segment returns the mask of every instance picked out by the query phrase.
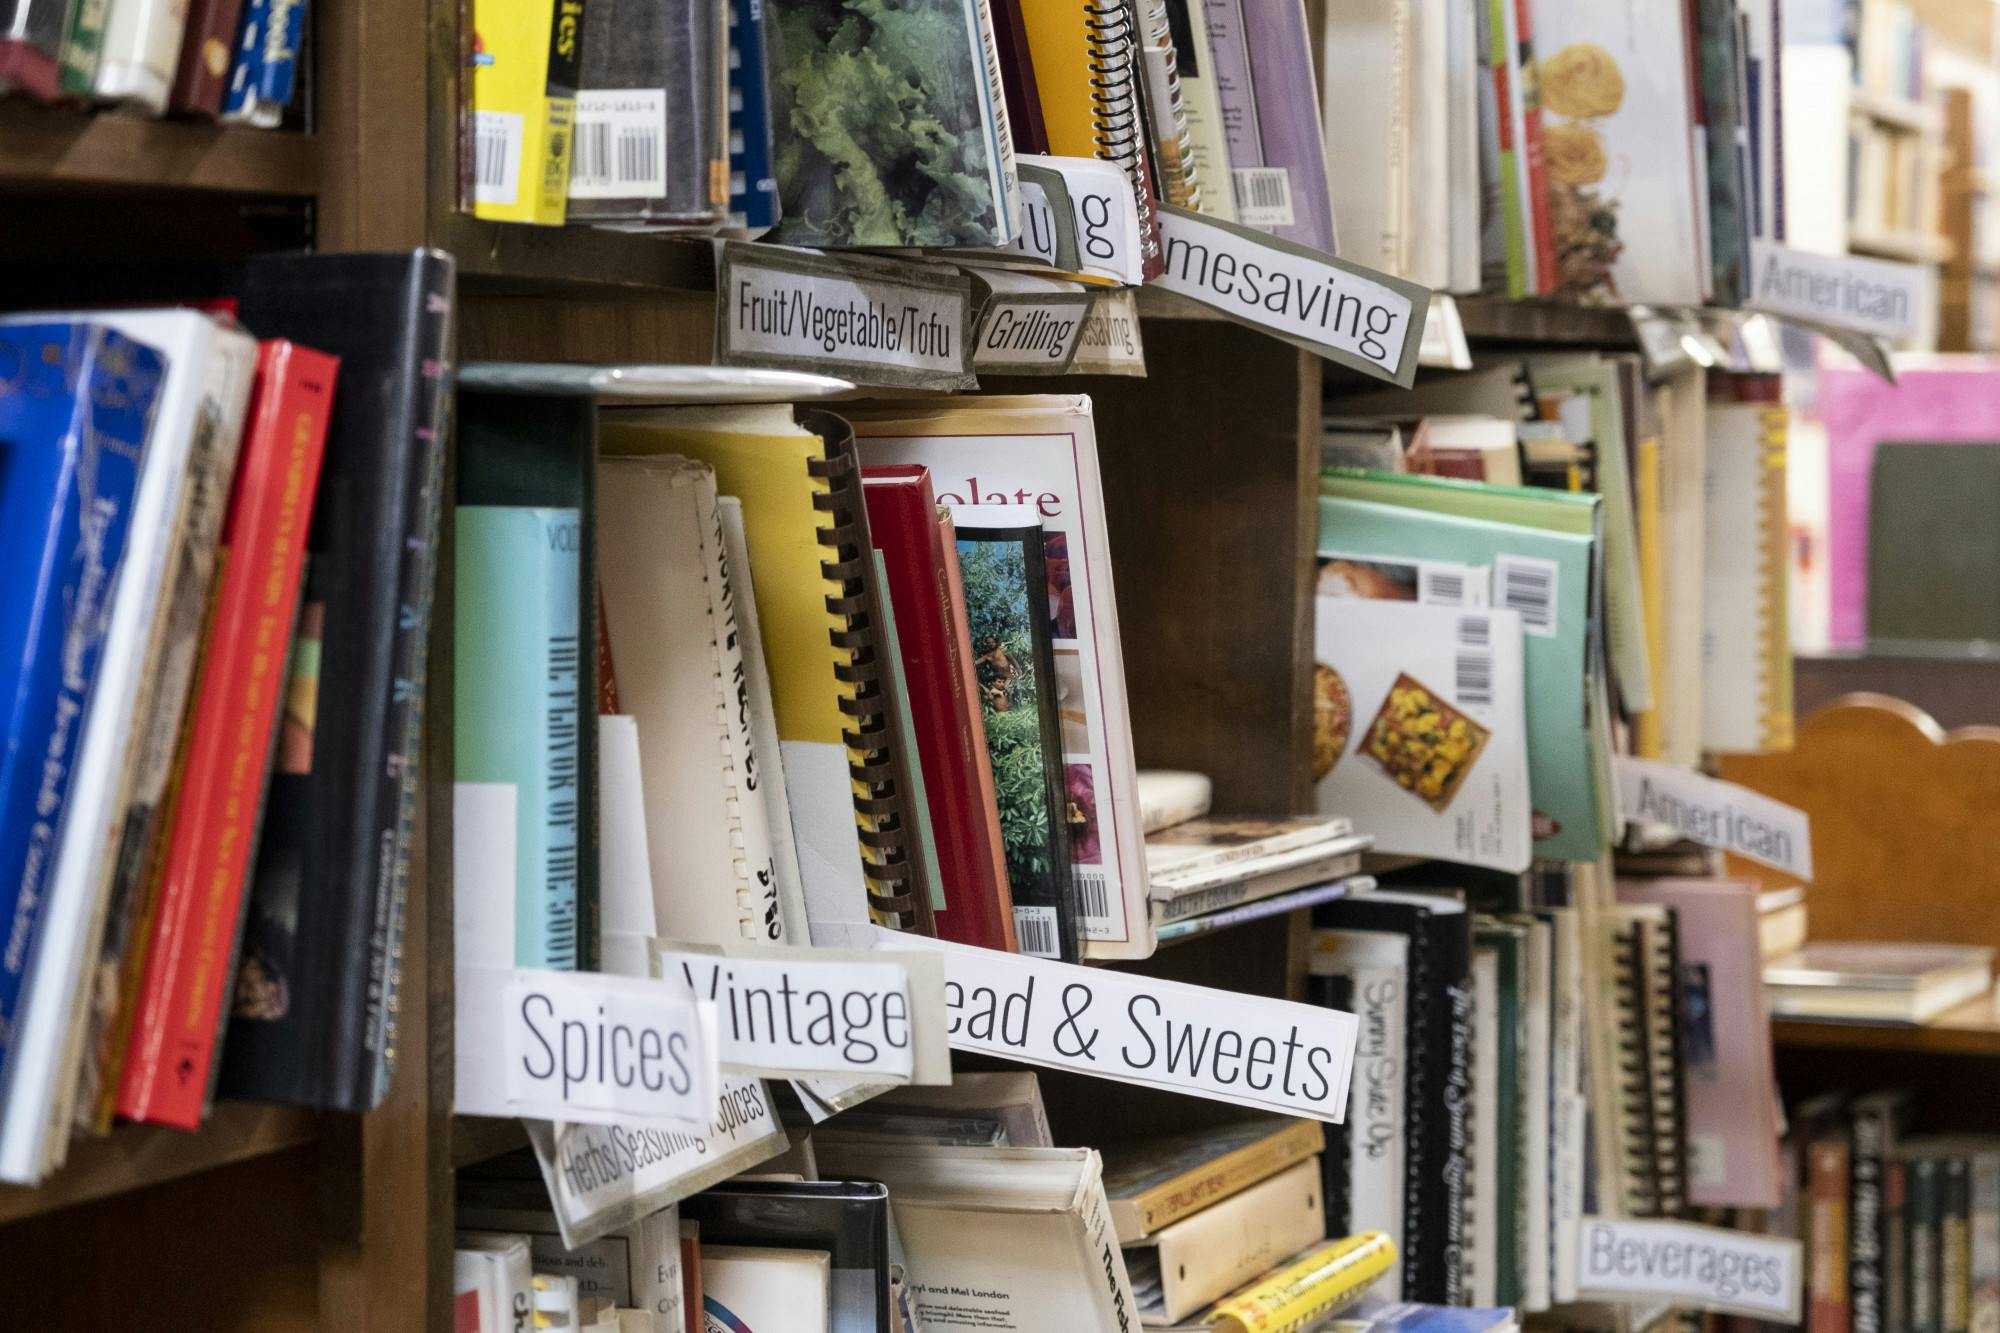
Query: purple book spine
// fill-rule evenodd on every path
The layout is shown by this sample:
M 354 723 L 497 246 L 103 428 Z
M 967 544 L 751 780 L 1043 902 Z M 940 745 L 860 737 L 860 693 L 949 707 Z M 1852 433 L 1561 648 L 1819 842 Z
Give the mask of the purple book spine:
M 1216 87 L 1231 169 L 1256 168 L 1266 164 L 1259 130 L 1241 0 L 1204 0 L 1201 8 L 1211 48 L 1211 72 Z M 1233 182 L 1222 182 L 1220 188 L 1233 189 Z
M 1312 46 L 1302 0 L 1241 0 L 1244 32 L 1254 90 L 1265 165 L 1288 170 L 1294 223 L 1273 228 L 1277 236 L 1333 255 L 1336 243 L 1312 59 Z

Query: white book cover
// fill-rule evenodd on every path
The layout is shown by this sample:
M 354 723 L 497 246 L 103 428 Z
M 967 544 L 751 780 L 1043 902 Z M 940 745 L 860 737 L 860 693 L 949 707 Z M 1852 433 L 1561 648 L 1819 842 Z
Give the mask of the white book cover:
M 1531 858 L 1531 813 L 1527 783 L 1521 616 L 1502 609 L 1463 610 L 1397 601 L 1319 597 L 1315 613 L 1315 804 L 1322 813 L 1344 815 L 1382 851 L 1439 858 L 1515 872 L 1525 870 Z
M 1157 1269 L 1160 1296 L 1157 1304 L 1141 1296 L 1140 1318 L 1147 1324 L 1175 1322 L 1268 1272 L 1296 1253 L 1326 1238 L 1319 1157 L 1315 1155 L 1158 1231 L 1141 1246 L 1126 1251 L 1127 1264 Z
M 111 0 L 101 36 L 100 55 L 94 90 L 100 99 L 133 103 L 156 116 L 164 114 L 176 70 L 187 19 L 187 0 Z
M 1106 958 L 1145 957 L 1152 951 L 1145 856 L 1117 613 L 1090 401 L 1084 397 L 1050 396 L 956 401 L 913 414 L 855 414 L 856 445 L 864 464 L 917 464 L 929 467 L 936 501 L 955 510 L 976 506 L 1005 506 L 1043 525 L 1068 800 L 1084 819 L 1085 833 L 1072 842 L 1086 956 Z
M 513 1333 L 531 1327 L 533 1310 L 533 1261 L 527 1236 L 484 1231 L 459 1231 L 453 1257 L 453 1295 L 475 1294 L 481 1332 Z
M 1785 641 L 1788 614 L 1787 549 L 1780 535 L 1786 531 L 1784 437 L 1772 419 L 1783 410 L 1762 403 L 1712 403 L 1708 406 L 1703 488 L 1707 538 L 1704 553 L 1702 659 L 1704 684 L 1702 747 L 1711 752 L 1760 752 L 1789 744 L 1790 694 L 1772 668 L 1772 649 Z
M 1233 180 L 1212 51 L 1204 13 L 1204 0 L 1165 0 L 1174 22 L 1173 30 L 1178 60 L 1177 72 L 1184 107 L 1192 160 L 1201 187 L 1200 212 L 1224 221 L 1236 221 Z
M 621 707 L 636 720 L 646 779 L 647 839 L 659 933 L 675 941 L 719 945 L 734 940 L 774 941 L 783 939 L 766 808 L 747 791 L 752 742 L 735 693 L 743 681 L 743 659 L 723 552 L 712 468 L 673 456 L 603 459 L 598 490 L 598 560 L 605 623 Z
M 1345 976 L 1351 979 L 1352 1000 L 1360 1024 L 1348 1110 L 1350 1198 L 1348 1232 L 1383 1231 L 1402 1246 L 1404 1239 L 1404 1210 L 1408 1180 L 1405 1141 L 1407 1119 L 1405 1074 L 1408 1006 L 1408 936 L 1392 932 L 1316 930 L 1312 936 L 1308 967 L 1314 975 Z M 1401 1300 L 1404 1265 L 1396 1263 L 1379 1281 L 1373 1292 L 1386 1300 Z
M 1463 1253 L 1469 1266 L 1471 1305 L 1485 1308 L 1495 1305 L 1498 1273 L 1498 1235 L 1502 1220 L 1498 1215 L 1499 1147 L 1498 1121 L 1501 1090 L 1499 1080 L 1499 961 L 1497 948 L 1475 944 L 1472 957 L 1473 1023 L 1472 1104 L 1469 1122 L 1471 1181 L 1469 1188 L 1469 1245 Z
M 1477 294 L 1481 285 L 1481 219 L 1482 197 L 1480 119 L 1480 25 L 1478 6 L 1485 0 L 1449 0 L 1447 17 L 1446 148 L 1449 155 L 1447 280 L 1442 284 L 1450 293 Z
M 1575 1244 L 1582 1217 L 1585 1191 L 1587 1098 L 1584 1090 L 1582 989 L 1584 982 L 1582 920 L 1575 909 L 1555 909 L 1546 914 L 1552 925 L 1553 1009 L 1551 1032 L 1552 1072 L 1550 1098 L 1552 1304 L 1576 1301 L 1578 1290 Z
M 1463 0 L 1415 0 L 1410 9 L 1408 81 L 1405 104 L 1410 119 L 1403 179 L 1406 201 L 1402 207 L 1398 272 L 1416 282 L 1438 290 L 1449 290 L 1452 280 L 1451 249 L 1455 175 L 1452 147 L 1455 116 L 1473 108 L 1459 105 L 1451 67 L 1453 19 L 1448 11 L 1468 9 Z M 1468 137 L 1476 125 L 1476 114 L 1460 123 Z
M 727 1246 L 703 1243 L 700 1248 L 703 1333 L 828 1333 L 830 1317 L 831 1259 L 828 1251 L 771 1247 Z
M 735 496 L 719 496 L 718 505 L 722 520 L 725 551 L 736 596 L 737 622 L 741 636 L 754 750 L 760 765 L 755 792 L 764 803 L 767 825 L 776 832 L 772 838 L 781 915 L 787 940 L 803 943 L 811 936 L 796 848 L 788 832 L 792 826 L 782 755 L 776 726 L 769 671 L 764 655 L 763 640 L 741 501 Z
M 1351 823 L 1344 818 L 1319 816 L 1225 816 L 1199 818 L 1147 837 L 1146 846 L 1147 867 L 1156 896 L 1167 896 L 1177 887 L 1201 887 L 1280 867 L 1277 859 L 1301 850 L 1324 854 L 1330 844 L 1352 837 Z
M 39 940 L 24 983 L 0 1133 L 0 1179 L 30 1184 L 66 1157 L 95 966 L 127 804 L 170 765 L 200 637 L 170 632 L 191 613 L 199 626 L 208 593 L 200 574 L 211 571 L 254 372 L 256 344 L 249 336 L 202 313 L 163 311 L 111 311 L 87 315 L 165 353 L 167 366 L 134 496 L 127 542 L 60 831 Z
M 1208 813 L 1212 799 L 1212 781 L 1206 774 L 1177 770 L 1140 770 L 1137 775 L 1137 786 L 1143 832 L 1149 835 Z
M 1522 1010 L 1524 1031 L 1524 1175 L 1523 1244 L 1519 1246 L 1523 1264 L 1522 1307 L 1525 1312 L 1539 1312 L 1551 1306 L 1551 1258 L 1545 1239 L 1552 1233 L 1550 1091 L 1553 988 L 1552 925 L 1540 919 L 1528 923 Z
M 1320 92 L 1323 123 L 1335 131 L 1325 134 L 1327 177 L 1333 184 L 1333 205 L 1341 258 L 1375 270 L 1421 279 L 1403 272 L 1403 243 L 1415 128 L 1412 115 L 1415 6 L 1430 0 L 1327 0 L 1321 6 Z
M 616 1307 L 658 1310 L 664 1304 L 680 1307 L 680 1256 L 678 1208 L 674 1205 L 574 1246 L 564 1241 L 554 1212 L 538 1203 L 542 1196 L 532 1182 L 473 1183 L 458 1203 L 456 1215 L 461 1227 L 458 1244 L 464 1250 L 472 1237 L 483 1234 L 526 1239 L 534 1273 L 575 1278 L 580 1296 L 588 1302 L 604 1301 Z
M 860 1143 L 823 1144 L 820 1165 L 830 1176 L 851 1175 L 880 1180 L 889 1187 L 896 1229 L 901 1237 L 919 1318 L 926 1333 L 988 1333 L 996 1329 L 1060 1330 L 1064 1333 L 1129 1333 L 1137 1307 L 1103 1189 L 1101 1159 L 1094 1149 L 964 1148 Z
M 650 943 L 659 935 L 646 830 L 644 787 L 637 724 L 629 715 L 599 715 L 599 920 L 601 969 L 616 974 L 643 976 L 650 975 Z

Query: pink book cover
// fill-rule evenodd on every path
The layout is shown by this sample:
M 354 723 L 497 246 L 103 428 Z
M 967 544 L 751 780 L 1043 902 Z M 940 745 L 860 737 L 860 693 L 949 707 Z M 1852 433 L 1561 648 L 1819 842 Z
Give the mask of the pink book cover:
M 1861 367 L 1820 367 L 1818 413 L 1827 433 L 1828 500 L 1827 531 L 1829 635 L 1833 647 L 1854 648 L 1865 646 L 1870 482 L 1875 449 L 1883 442 L 2000 442 L 2000 359 L 1947 355 L 1912 364 L 1897 360 L 1897 382 L 1891 386 Z
M 1689 1198 L 1699 1207 L 1775 1208 L 1779 1203 L 1783 1185 L 1779 1143 L 1781 1132 L 1769 1020 L 1758 940 L 1757 885 L 1753 880 L 1621 879 L 1617 891 L 1620 904 L 1657 904 L 1675 910 L 1681 958 L 1689 1151 Z

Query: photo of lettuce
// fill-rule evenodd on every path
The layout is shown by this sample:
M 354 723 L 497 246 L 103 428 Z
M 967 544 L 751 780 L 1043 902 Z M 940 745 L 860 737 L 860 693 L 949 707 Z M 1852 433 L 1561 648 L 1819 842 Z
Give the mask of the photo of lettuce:
M 772 87 L 776 168 L 783 217 L 769 239 L 820 248 L 982 245 L 1002 243 L 1006 235 L 981 111 L 983 78 L 977 33 L 968 27 L 966 9 L 954 0 L 778 0 L 771 6 L 777 39 Z

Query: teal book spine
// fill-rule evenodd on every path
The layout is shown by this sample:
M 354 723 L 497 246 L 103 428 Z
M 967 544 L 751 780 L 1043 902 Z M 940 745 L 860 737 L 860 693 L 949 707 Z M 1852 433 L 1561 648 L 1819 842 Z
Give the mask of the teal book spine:
M 581 523 L 577 509 L 503 506 L 458 507 L 455 627 L 455 778 L 458 782 L 509 784 L 516 788 L 516 870 L 512 894 L 515 963 L 520 966 L 572 970 L 578 966 L 580 728 L 589 720 L 579 716 L 579 674 L 582 668 Z

